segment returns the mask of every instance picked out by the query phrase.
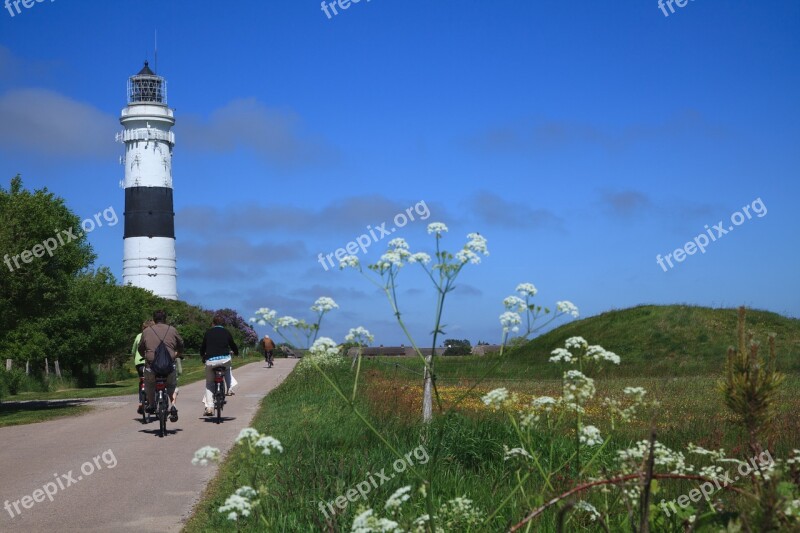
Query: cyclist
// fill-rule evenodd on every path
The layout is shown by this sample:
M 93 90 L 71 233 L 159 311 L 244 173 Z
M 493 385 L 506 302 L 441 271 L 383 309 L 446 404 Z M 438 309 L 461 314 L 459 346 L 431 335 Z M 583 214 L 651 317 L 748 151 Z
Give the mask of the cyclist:
M 162 310 L 156 310 L 153 314 L 153 320 L 154 324 L 143 331 L 138 351 L 146 359 L 146 365 L 144 369 L 145 385 L 148 404 L 148 412 L 152 414 L 155 412 L 155 376 L 150 367 L 155 355 L 155 350 L 162 340 L 166 346 L 174 364 L 175 360 L 183 350 L 183 340 L 175 328 L 165 323 L 167 316 L 166 312 Z M 171 401 L 170 416 L 170 421 L 174 422 L 178 421 L 178 412 L 175 404 L 177 397 L 177 374 L 173 363 L 172 370 L 166 379 L 167 391 Z
M 231 373 L 231 352 L 238 356 L 238 348 L 230 332 L 223 327 L 225 320 L 224 316 L 217 314 L 212 318 L 212 327 L 206 331 L 200 349 L 200 354 L 206 369 L 206 390 L 203 398 L 204 408 L 204 417 L 213 415 L 214 400 L 213 395 L 215 385 L 213 368 L 219 366 L 226 366 L 226 384 L 230 395 L 233 395 L 232 390 L 237 384 Z
M 132 348 L 131 354 L 134 358 L 134 364 L 140 379 L 142 378 L 146 361 L 138 351 L 138 349 L 142 335 L 141 331 L 135 338 Z M 147 328 L 154 324 L 153 320 L 148 320 L 142 323 L 142 332 Z M 139 415 L 143 414 L 143 404 L 140 403 L 137 412 Z
M 266 334 L 263 339 L 261 344 L 264 352 L 265 360 L 269 367 L 273 367 L 273 352 L 276 347 L 274 341 Z

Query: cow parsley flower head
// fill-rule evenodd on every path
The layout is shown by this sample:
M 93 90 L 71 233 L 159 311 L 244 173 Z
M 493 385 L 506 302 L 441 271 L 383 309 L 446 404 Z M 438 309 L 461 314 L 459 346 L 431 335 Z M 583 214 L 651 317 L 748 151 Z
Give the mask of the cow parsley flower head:
M 577 336 L 568 338 L 565 342 L 565 347 L 568 349 L 584 349 L 588 347 L 588 343 L 583 337 Z
M 275 322 L 274 326 L 276 329 L 285 328 L 290 328 L 298 326 L 300 324 L 300 320 L 290 316 L 284 316 L 278 318 Z
M 499 388 L 491 391 L 482 397 L 484 404 L 496 410 L 502 408 L 507 402 L 516 400 L 515 396 L 510 394 L 506 388 Z
M 532 297 L 536 295 L 538 291 L 536 287 L 531 283 L 521 283 L 516 287 L 516 291 L 520 294 L 525 297 Z
M 603 440 L 601 436 L 598 428 L 592 425 L 588 425 L 581 428 L 581 432 L 579 437 L 580 443 L 590 447 L 597 445 L 602 444 Z
M 271 436 L 262 436 L 254 443 L 254 447 L 261 448 L 264 455 L 271 455 L 272 451 L 275 451 L 281 454 L 284 450 L 282 444 L 278 440 Z
M 459 497 L 450 500 L 441 505 L 439 509 L 439 521 L 443 526 L 445 531 L 467 531 L 474 530 L 480 525 L 483 513 L 475 507 L 472 500 L 464 497 Z
M 598 510 L 591 504 L 585 501 L 581 500 L 574 505 L 573 509 L 577 511 L 583 512 L 589 515 L 589 519 L 593 522 L 600 518 L 601 516 Z
M 326 337 L 319 337 L 312 345 L 309 349 L 309 351 L 312 356 L 323 357 L 331 357 L 339 355 L 339 346 L 333 339 Z
M 575 318 L 579 317 L 579 312 L 577 307 L 572 303 L 568 301 L 560 301 L 556 304 L 558 312 L 568 314 Z
M 592 345 L 587 348 L 586 355 L 587 359 L 600 362 L 603 361 L 607 361 L 619 365 L 621 360 L 618 355 L 605 349 L 601 346 L 597 345 Z
M 375 516 L 372 509 L 369 509 L 356 516 L 351 527 L 351 533 L 399 533 L 403 530 L 399 529 L 399 524 L 386 518 L 379 518 Z
M 192 460 L 192 465 L 197 465 L 206 466 L 209 461 L 218 462 L 221 455 L 220 449 L 209 446 L 204 446 L 196 451 Z
M 502 328 L 504 333 L 508 333 L 510 331 L 518 331 L 518 326 L 522 321 L 521 317 L 518 313 L 510 311 L 506 311 L 499 317 Z
M 509 296 L 503 300 L 503 304 L 506 309 L 513 312 L 524 312 L 527 308 L 526 301 L 516 296 L 511 295 L 513 296 Z
M 563 398 L 565 402 L 581 405 L 594 396 L 595 392 L 594 380 L 586 376 L 578 370 L 570 370 L 564 373 L 563 380 Z
M 360 345 L 368 345 L 374 341 L 374 337 L 366 328 L 359 326 L 358 327 L 350 329 L 348 333 L 345 337 L 345 342 L 352 343 L 356 343 Z
M 227 519 L 235 521 L 241 517 L 246 517 L 251 514 L 255 498 L 258 494 L 252 487 L 244 486 L 238 489 L 233 495 L 229 496 L 221 507 L 217 510 L 223 514 L 227 513 Z
M 250 318 L 250 323 L 256 323 L 263 326 L 263 325 L 272 324 L 275 320 L 277 315 L 277 311 L 264 307 L 262 307 L 255 311 L 255 317 Z
M 253 428 L 248 427 L 241 430 L 238 436 L 235 441 L 238 444 L 247 441 L 254 442 L 260 438 L 261 434 L 257 430 Z
M 403 249 L 408 250 L 409 246 L 404 238 L 397 237 L 389 241 L 388 246 L 390 248 L 399 249 Z
M 625 395 L 632 396 L 635 402 L 639 403 L 643 401 L 646 391 L 643 387 L 626 387 L 622 390 Z
M 533 460 L 533 456 L 529 452 L 523 448 L 518 448 L 520 447 L 510 449 L 504 444 L 504 461 L 513 460 L 519 458 L 523 460 Z
M 349 267 L 358 269 L 360 266 L 360 262 L 357 256 L 353 255 L 345 255 L 340 262 L 340 269 L 343 269 Z
M 443 223 L 437 222 L 433 222 L 435 223 L 430 223 L 427 227 L 427 231 L 430 235 L 435 233 L 438 236 L 445 232 L 449 232 L 447 226 Z
M 403 503 L 410 499 L 411 486 L 404 486 L 394 492 L 386 502 L 384 508 L 391 513 L 394 513 L 399 510 Z
M 473 251 L 468 249 L 463 249 L 455 254 L 456 259 L 463 264 L 468 263 L 476 264 L 480 264 L 481 260 L 479 256 Z
M 469 233 L 466 237 L 470 240 L 466 243 L 465 248 L 474 252 L 480 254 L 487 256 L 489 255 L 486 238 L 478 233 Z
M 377 265 L 380 269 L 389 269 L 394 266 L 401 268 L 404 264 L 404 258 L 402 252 L 404 252 L 410 256 L 408 252 L 402 249 L 397 249 L 388 251 L 381 256 Z
M 409 256 L 408 261 L 410 263 L 415 263 L 426 264 L 430 263 L 431 259 L 430 255 L 426 253 L 422 252 L 418 252 Z
M 549 359 L 550 362 L 559 363 L 559 362 L 570 363 L 577 361 L 577 357 L 574 356 L 571 352 L 564 348 L 555 348 L 551 353 L 552 356 Z
M 311 310 L 315 312 L 325 312 L 330 311 L 339 307 L 333 299 L 329 297 L 321 297 L 316 300 L 316 302 L 311 306 Z

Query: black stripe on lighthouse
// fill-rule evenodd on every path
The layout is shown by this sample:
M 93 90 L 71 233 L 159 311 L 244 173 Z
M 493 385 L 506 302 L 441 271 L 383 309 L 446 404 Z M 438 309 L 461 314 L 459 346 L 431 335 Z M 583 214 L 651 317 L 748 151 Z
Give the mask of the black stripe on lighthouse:
M 125 189 L 124 238 L 135 237 L 162 237 L 175 238 L 174 226 L 173 193 L 172 187 L 134 187 Z

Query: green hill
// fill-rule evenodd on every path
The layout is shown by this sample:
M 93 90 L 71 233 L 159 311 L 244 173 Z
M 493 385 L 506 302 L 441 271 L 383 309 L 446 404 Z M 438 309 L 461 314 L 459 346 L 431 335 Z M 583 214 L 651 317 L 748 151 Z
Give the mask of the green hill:
M 703 307 L 679 305 L 660 306 L 644 305 L 628 309 L 609 311 L 596 316 L 568 323 L 536 338 L 509 353 L 509 357 L 516 360 L 523 359 L 542 370 L 548 366 L 547 361 L 553 349 L 563 346 L 566 339 L 572 336 L 582 336 L 591 344 L 598 344 L 622 357 L 621 366 L 610 373 L 617 376 L 634 375 L 676 375 L 717 374 L 722 371 L 728 346 L 736 344 L 736 309 L 714 309 Z M 754 339 L 761 343 L 766 355 L 768 333 L 777 333 L 778 368 L 785 372 L 800 372 L 800 320 L 785 317 L 772 312 L 747 310 L 747 330 L 754 332 Z

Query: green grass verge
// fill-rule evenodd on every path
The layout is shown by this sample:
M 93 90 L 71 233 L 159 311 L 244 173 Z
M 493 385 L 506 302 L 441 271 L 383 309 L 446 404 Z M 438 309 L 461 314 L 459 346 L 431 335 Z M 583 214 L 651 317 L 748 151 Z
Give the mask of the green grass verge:
M 0 404 L 0 427 L 20 425 L 42 422 L 59 418 L 84 414 L 92 410 L 93 407 L 69 403 L 55 405 L 51 404 L 38 404 L 34 405 L 28 404 Z

